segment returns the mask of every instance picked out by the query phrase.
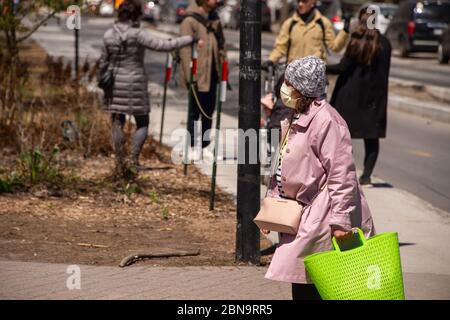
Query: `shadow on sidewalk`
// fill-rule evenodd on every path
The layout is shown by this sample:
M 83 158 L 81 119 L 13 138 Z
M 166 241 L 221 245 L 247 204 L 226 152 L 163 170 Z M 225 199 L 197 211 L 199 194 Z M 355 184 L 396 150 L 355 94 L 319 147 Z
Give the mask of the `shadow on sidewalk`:
M 417 244 L 415 243 L 404 243 L 400 242 L 399 245 L 400 247 L 405 246 L 412 246 Z
M 372 186 L 374 188 L 394 188 L 394 186 L 388 183 L 384 182 L 380 183 L 373 183 Z

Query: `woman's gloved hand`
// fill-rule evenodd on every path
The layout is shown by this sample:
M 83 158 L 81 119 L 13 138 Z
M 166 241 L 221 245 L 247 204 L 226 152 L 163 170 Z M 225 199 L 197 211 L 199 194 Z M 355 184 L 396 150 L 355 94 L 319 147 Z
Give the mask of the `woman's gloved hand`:
M 344 25 L 343 30 L 347 33 L 351 32 L 350 31 L 350 26 L 352 15 L 348 13 L 347 13 L 343 15 Z
M 274 65 L 273 61 L 269 60 L 265 61 L 263 64 L 262 62 L 261 68 L 266 71 L 268 71 L 269 67 L 273 67 Z

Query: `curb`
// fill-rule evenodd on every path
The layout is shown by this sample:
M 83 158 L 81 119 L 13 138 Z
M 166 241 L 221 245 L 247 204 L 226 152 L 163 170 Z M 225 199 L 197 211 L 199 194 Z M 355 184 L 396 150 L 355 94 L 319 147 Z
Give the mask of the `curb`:
M 406 97 L 400 96 L 390 95 L 388 101 L 388 107 L 396 110 L 404 112 L 421 116 L 429 119 L 438 121 L 446 123 L 450 123 L 450 106 L 446 105 L 420 101 Z
M 442 101 L 442 103 L 446 104 L 450 104 L 450 88 L 440 86 L 428 85 L 421 83 L 413 81 L 390 77 L 389 81 L 390 85 L 399 85 L 403 87 L 410 87 L 414 89 L 427 92 L 428 94 L 437 99 Z

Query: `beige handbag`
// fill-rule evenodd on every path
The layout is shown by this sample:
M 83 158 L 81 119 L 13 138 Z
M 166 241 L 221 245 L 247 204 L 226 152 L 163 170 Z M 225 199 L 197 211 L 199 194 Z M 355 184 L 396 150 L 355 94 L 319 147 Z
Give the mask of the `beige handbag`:
M 261 205 L 261 209 L 253 221 L 259 228 L 277 232 L 296 235 L 299 227 L 303 206 L 294 200 L 279 198 L 265 197 Z
M 261 205 L 261 209 L 253 221 L 261 229 L 296 235 L 300 223 L 301 215 L 303 210 L 303 206 L 295 200 L 280 198 L 267 197 L 267 194 Z M 277 158 L 274 164 L 278 166 L 278 161 L 283 148 L 287 142 L 287 138 L 289 133 L 292 122 L 292 119 L 291 122 L 283 140 L 282 147 L 277 154 Z M 274 168 L 272 170 L 271 178 L 273 176 Z

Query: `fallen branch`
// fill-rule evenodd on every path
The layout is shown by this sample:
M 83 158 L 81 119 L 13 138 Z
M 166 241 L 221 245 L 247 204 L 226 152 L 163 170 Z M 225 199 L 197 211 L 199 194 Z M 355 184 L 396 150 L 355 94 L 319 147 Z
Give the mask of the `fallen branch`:
M 179 251 L 167 253 L 146 253 L 129 255 L 120 262 L 119 267 L 125 267 L 130 265 L 140 260 L 156 258 L 180 257 L 187 256 L 196 256 L 200 254 L 200 250 L 196 250 L 192 251 Z
M 77 245 L 82 247 L 97 248 L 108 248 L 108 246 L 104 245 L 100 245 L 88 243 L 77 243 Z

